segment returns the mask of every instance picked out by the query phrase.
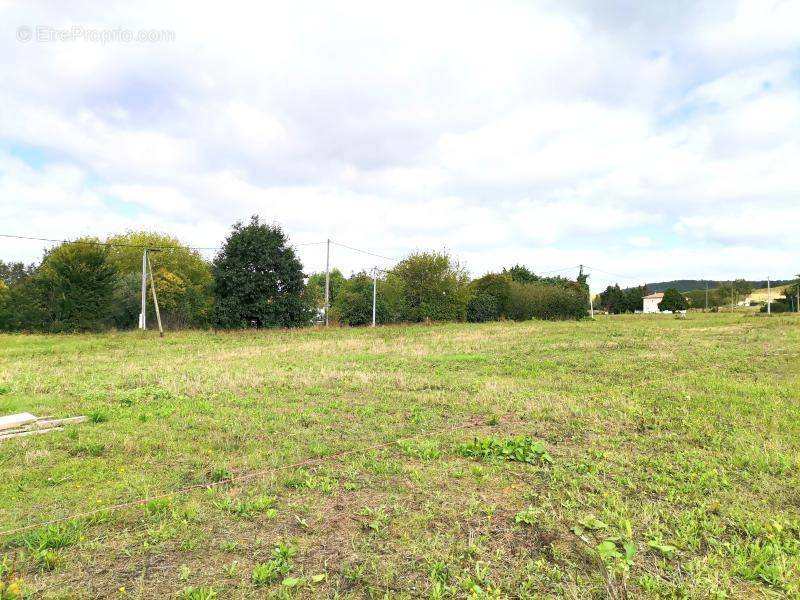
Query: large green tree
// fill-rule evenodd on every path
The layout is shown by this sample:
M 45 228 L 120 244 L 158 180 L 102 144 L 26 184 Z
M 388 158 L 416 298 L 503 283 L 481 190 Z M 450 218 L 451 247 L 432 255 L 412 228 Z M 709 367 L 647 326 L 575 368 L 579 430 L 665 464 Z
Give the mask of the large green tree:
M 43 327 L 51 332 L 100 330 L 111 322 L 117 271 L 108 259 L 109 249 L 91 237 L 73 242 L 64 243 L 48 251 L 32 283 L 40 291 L 43 310 Z
M 665 290 L 664 295 L 661 301 L 658 305 L 659 310 L 664 311 L 664 310 L 675 311 L 686 310 L 688 307 L 688 303 L 686 298 L 680 291 L 675 288 L 670 288 Z
M 132 231 L 124 234 L 110 237 L 107 241 L 114 245 L 109 250 L 109 261 L 117 268 L 118 274 L 115 320 L 117 327 L 132 327 L 136 325 L 141 307 L 141 275 L 143 246 L 158 250 L 149 252 L 162 319 L 166 327 L 200 327 L 209 323 L 213 305 L 211 265 L 197 252 L 181 244 L 177 238 L 159 233 L 140 231 Z M 148 314 L 153 315 L 152 294 L 148 291 L 147 298 Z
M 734 295 L 734 300 L 736 304 L 745 299 L 748 295 L 752 293 L 753 289 L 752 285 L 744 279 L 736 279 L 732 284 Z
M 310 310 L 304 292 L 304 276 L 301 263 L 288 243 L 288 238 L 278 225 L 261 223 L 257 216 L 253 216 L 248 224 L 237 222 L 213 262 L 214 292 L 215 301 L 214 322 L 222 328 L 236 328 L 254 325 L 258 327 L 292 327 L 308 324 L 310 317 Z
M 415 322 L 427 320 L 438 321 L 462 321 L 466 319 L 466 310 L 469 299 L 468 278 L 466 271 L 446 253 L 428 252 L 419 252 L 409 256 L 395 266 L 391 273 L 402 281 L 404 300 L 404 320 Z
M 625 292 L 621 290 L 618 284 L 613 285 L 615 286 L 607 286 L 606 290 L 599 295 L 600 308 L 611 314 L 617 314 L 626 312 L 626 301 Z

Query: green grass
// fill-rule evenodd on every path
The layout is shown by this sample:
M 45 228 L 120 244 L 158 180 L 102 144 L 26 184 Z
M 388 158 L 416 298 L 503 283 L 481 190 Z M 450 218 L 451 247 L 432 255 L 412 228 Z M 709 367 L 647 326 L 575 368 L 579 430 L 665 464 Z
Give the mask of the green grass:
M 0 530 L 4 531 L 197 485 L 190 493 L 0 538 L 0 589 L 21 577 L 30 597 L 71 598 L 287 598 L 700 598 L 800 597 L 800 319 L 790 315 L 690 314 L 685 320 L 664 316 L 605 316 L 594 322 L 458 324 L 357 329 L 218 333 L 168 333 L 164 339 L 137 332 L 87 336 L 0 336 L 0 414 L 25 411 L 61 417 L 87 414 L 91 420 L 58 432 L 0 442 Z M 228 483 L 228 478 L 324 457 L 328 459 Z

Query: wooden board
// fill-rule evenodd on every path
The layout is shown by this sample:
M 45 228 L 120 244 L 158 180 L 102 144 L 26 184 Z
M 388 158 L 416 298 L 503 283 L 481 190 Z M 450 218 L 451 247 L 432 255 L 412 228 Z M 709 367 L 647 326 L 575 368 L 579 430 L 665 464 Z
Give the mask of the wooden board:
M 20 431 L 12 433 L 0 434 L 0 441 L 13 438 L 25 436 L 43 434 L 47 433 L 51 431 L 61 430 L 65 429 L 62 427 L 51 427 L 53 428 L 39 429 L 34 429 L 26 431 Z
M 4 416 L 0 416 L 0 431 L 17 428 L 37 421 L 37 417 L 29 413 L 20 413 Z

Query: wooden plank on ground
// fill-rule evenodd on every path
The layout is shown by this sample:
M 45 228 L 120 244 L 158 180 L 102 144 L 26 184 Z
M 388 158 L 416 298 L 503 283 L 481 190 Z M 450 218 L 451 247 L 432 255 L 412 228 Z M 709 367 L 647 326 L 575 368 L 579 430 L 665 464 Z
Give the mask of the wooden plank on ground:
M 41 419 L 30 425 L 29 428 L 50 428 L 56 425 L 64 425 L 81 423 L 88 420 L 88 416 L 77 416 L 73 417 L 54 419 Z
M 34 429 L 26 431 L 21 431 L 12 433 L 0 434 L 0 442 L 7 439 L 31 435 L 35 435 L 47 433 L 57 430 L 63 430 L 63 427 L 53 427 L 45 429 Z
M 0 416 L 0 431 L 17 428 L 37 421 L 37 417 L 29 413 L 19 413 L 5 416 Z

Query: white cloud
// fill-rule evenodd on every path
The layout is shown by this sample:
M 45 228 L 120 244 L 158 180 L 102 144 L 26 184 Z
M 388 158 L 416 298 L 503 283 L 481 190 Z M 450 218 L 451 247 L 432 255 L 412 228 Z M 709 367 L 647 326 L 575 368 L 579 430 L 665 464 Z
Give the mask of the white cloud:
M 226 4 L 224 10 L 192 4 L 192 11 L 162 3 L 71 4 L 69 12 L 55 4 L 7 3 L 0 6 L 1 37 L 0 140 L 0 212 L 5 232 L 63 237 L 141 227 L 165 229 L 196 245 L 217 245 L 232 222 L 256 213 L 283 224 L 299 243 L 331 238 L 395 257 L 413 248 L 451 248 L 476 272 L 525 261 L 542 270 L 581 262 L 651 280 L 717 269 L 707 276 L 728 277 L 760 264 L 747 258 L 768 244 L 775 269 L 796 270 L 788 251 L 795 237 L 800 186 L 800 104 L 796 52 L 800 38 L 797 2 L 754 2 L 627 6 L 576 1 L 535 5 L 523 2 L 382 5 L 374 2 Z M 150 44 L 18 43 L 12 34 L 18 25 L 66 27 L 76 24 L 86 27 L 174 29 L 175 42 Z M 345 270 L 370 266 L 374 259 L 336 249 Z M 39 249 L 1 242 L 4 257 L 37 255 Z M 310 269 L 321 268 L 319 247 L 299 248 Z

